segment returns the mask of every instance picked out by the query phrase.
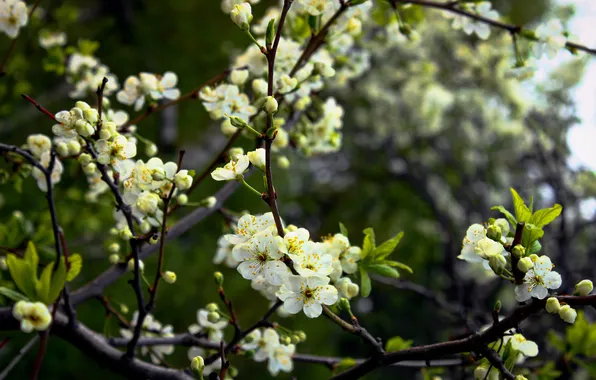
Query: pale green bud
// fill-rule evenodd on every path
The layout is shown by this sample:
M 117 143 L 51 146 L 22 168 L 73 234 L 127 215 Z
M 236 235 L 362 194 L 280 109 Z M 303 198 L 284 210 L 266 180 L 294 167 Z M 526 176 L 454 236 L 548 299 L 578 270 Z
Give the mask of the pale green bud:
M 91 175 L 95 173 L 97 169 L 97 167 L 95 163 L 92 162 L 87 165 L 82 167 L 84 173 L 88 175 Z
M 210 303 L 206 305 L 205 309 L 210 312 L 215 312 L 219 311 L 219 308 L 217 304 L 215 303 Z
M 339 302 L 339 306 L 342 310 L 349 311 L 351 310 L 351 308 L 349 300 L 346 298 L 344 298 L 342 297 Z
M 572 324 L 576 321 L 577 314 L 576 310 L 572 308 L 568 305 L 564 305 L 559 309 L 558 313 L 561 318 L 562 319 L 566 322 Z
M 114 242 L 115 243 L 111 243 L 108 247 L 108 252 L 113 253 L 118 253 L 120 250 L 120 245 L 118 243 Z
M 151 175 L 152 175 L 152 179 L 156 181 L 161 181 L 165 179 L 166 173 L 164 168 L 155 168 L 154 170 L 153 168 Z
M 162 277 L 165 282 L 169 284 L 172 284 L 176 282 L 177 277 L 175 273 L 171 271 L 165 271 L 162 275 Z
M 264 108 L 267 113 L 271 115 L 272 114 L 276 113 L 278 110 L 278 103 L 276 99 L 272 96 L 268 96 L 264 104 Z
M 60 142 L 56 144 L 56 151 L 61 157 L 65 157 L 69 156 L 69 152 L 67 144 L 64 142 Z
M 111 103 L 110 102 L 108 98 L 107 97 L 103 97 L 102 100 L 102 105 L 104 109 L 109 108 Z
M 260 96 L 267 94 L 268 88 L 268 82 L 263 79 L 256 79 L 252 81 L 252 87 L 253 91 L 257 97 Z
M 300 339 L 302 343 L 303 342 L 306 341 L 307 337 L 306 333 L 303 331 L 297 331 L 296 333 Z
M 199 375 L 202 375 L 203 371 L 205 367 L 204 359 L 200 356 L 197 356 L 192 359 L 191 364 L 191 368 L 193 371 Z
M 580 296 L 586 296 L 591 293 L 594 287 L 592 281 L 586 279 L 581 281 L 575 286 L 575 293 Z
M 151 144 L 147 144 L 145 147 L 145 154 L 149 157 L 151 157 L 157 154 L 158 150 L 158 148 L 156 144 L 152 143 Z
M 213 312 L 209 312 L 207 318 L 209 322 L 214 323 L 218 322 L 219 321 L 221 317 L 219 313 L 214 311 Z
M 135 263 L 134 259 L 131 258 L 128 262 L 127 265 L 128 270 L 132 272 L 133 270 L 134 272 L 134 267 Z M 144 264 L 143 261 L 139 260 L 139 268 L 140 272 L 143 272 L 144 268 Z
M 246 128 L 249 126 L 247 122 L 243 119 L 239 117 L 235 116 L 228 116 L 229 119 L 232 125 L 237 128 L 242 129 Z
M 288 336 L 282 336 L 284 337 L 280 337 L 280 343 L 286 345 L 288 345 L 292 343 L 291 338 Z
M 533 268 L 534 264 L 534 263 L 530 257 L 524 257 L 520 259 L 517 265 L 518 269 L 523 273 L 525 273 L 532 268 Z
M 225 119 L 222 123 L 220 128 L 222 133 L 224 136 L 229 137 L 236 133 L 237 129 L 236 127 L 232 125 L 230 119 Z
M 296 110 L 299 111 L 303 111 L 312 103 L 312 99 L 308 96 L 305 96 L 296 101 L 294 105 Z
M 109 255 L 108 260 L 110 264 L 115 265 L 119 263 L 120 261 L 120 256 L 118 254 L 114 253 L 114 254 Z
M 182 194 L 178 195 L 176 199 L 177 199 L 177 203 L 181 205 L 186 205 L 188 202 L 188 196 L 185 194 Z
M 99 115 L 97 110 L 92 108 L 88 108 L 83 111 L 84 118 L 90 123 L 94 124 L 98 122 L 99 118 Z
M 238 372 L 239 373 L 237 368 L 233 366 L 230 366 L 227 373 L 233 378 L 238 376 Z
M 499 227 L 495 225 L 490 225 L 487 229 L 487 234 L 486 232 L 487 237 L 495 241 L 500 241 L 502 234 L 500 227 Z
M 512 253 L 514 256 L 519 258 L 525 256 L 525 248 L 520 244 L 517 245 L 512 248 Z
M 292 334 L 290 337 L 292 345 L 293 344 L 297 344 L 301 342 L 301 341 L 299 336 L 295 334 Z
M 236 4 L 230 13 L 230 16 L 233 22 L 240 28 L 245 31 L 249 31 L 250 23 L 253 18 L 251 7 L 249 3 L 246 2 L 241 4 Z
M 282 169 L 286 169 L 290 167 L 290 160 L 285 156 L 279 156 L 277 159 L 277 165 Z
M 247 70 L 234 70 L 230 75 L 230 81 L 235 85 L 240 86 L 244 84 L 247 80 L 249 75 L 249 71 Z
M 528 380 L 525 376 L 521 375 L 517 375 L 515 378 L 515 380 Z
M 220 286 L 219 287 L 223 286 L 224 281 L 224 277 L 222 273 L 220 272 L 215 272 L 214 274 L 214 278 L 216 285 Z
M 106 128 L 102 128 L 99 133 L 99 137 L 100 139 L 107 140 L 111 138 L 112 134 L 110 130 Z
M 74 106 L 82 111 L 84 111 L 91 108 L 89 104 L 83 101 L 77 101 Z
M 8 269 L 7 260 L 6 262 L 6 257 L 2 256 L 1 258 L 0 256 L 0 270 L 6 270 Z
M 216 197 L 212 196 L 211 196 L 204 199 L 200 202 L 203 206 L 207 208 L 211 208 L 214 207 L 217 202 L 217 201 Z
M 78 159 L 79 163 L 83 166 L 86 166 L 92 162 L 92 157 L 90 154 L 86 153 L 83 153 L 79 155 Z
M 139 226 L 139 229 L 141 233 L 145 234 L 149 232 L 151 230 L 151 226 L 148 221 L 144 220 Z
M 500 254 L 496 254 L 489 257 L 489 265 L 492 270 L 497 274 L 500 274 L 506 266 L 507 262 L 504 256 Z
M 547 299 L 545 308 L 548 313 L 554 314 L 558 313 L 561 308 L 560 302 L 559 302 L 557 298 L 553 297 L 551 297 Z
M 85 137 L 91 136 L 95 131 L 95 130 L 92 125 L 87 122 L 86 120 L 82 119 L 75 121 L 75 128 L 77 133 L 82 136 Z
M 128 226 L 123 228 L 119 231 L 119 236 L 124 240 L 130 240 L 133 236 Z
M 333 77 L 335 74 L 335 70 L 330 64 L 323 62 L 316 62 L 314 66 L 315 72 L 319 74 L 324 77 Z
M 159 241 L 159 235 L 155 234 L 153 234 L 150 238 L 148 242 L 153 245 L 158 243 Z

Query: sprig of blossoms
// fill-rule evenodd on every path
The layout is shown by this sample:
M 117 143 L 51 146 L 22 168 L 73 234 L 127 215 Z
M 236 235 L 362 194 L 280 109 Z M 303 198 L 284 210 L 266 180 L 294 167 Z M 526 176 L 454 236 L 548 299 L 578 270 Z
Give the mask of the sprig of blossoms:
M 176 88 L 178 80 L 177 75 L 172 72 L 167 72 L 162 76 L 146 72 L 142 72 L 138 76 L 129 76 L 125 81 L 122 89 L 117 94 L 117 100 L 122 103 L 128 105 L 134 105 L 134 110 L 139 111 L 147 101 L 152 104 L 162 99 L 167 99 L 172 100 L 177 99 L 180 95 L 180 90 Z
M 144 317 L 141 335 L 148 338 L 170 338 L 174 337 L 173 331 L 173 327 L 169 325 L 164 326 L 150 314 L 148 314 Z M 174 345 L 156 345 L 152 346 L 141 346 L 141 353 L 144 357 L 149 354 L 153 363 L 157 365 L 161 363 L 165 355 L 171 355 L 175 349 Z M 134 330 L 138 320 L 138 311 L 134 311 L 131 321 L 129 329 L 120 329 L 120 334 L 127 339 L 132 339 Z

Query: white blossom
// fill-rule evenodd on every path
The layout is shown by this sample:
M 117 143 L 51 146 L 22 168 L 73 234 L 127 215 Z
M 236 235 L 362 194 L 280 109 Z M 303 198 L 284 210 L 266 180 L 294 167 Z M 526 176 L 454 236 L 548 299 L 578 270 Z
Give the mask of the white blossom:
M 322 305 L 333 305 L 338 299 L 338 294 L 337 289 L 329 284 L 329 278 L 315 276 L 307 278 L 299 276 L 289 275 L 278 293 L 278 297 L 284 302 L 284 308 L 288 313 L 295 314 L 303 310 L 306 316 L 310 318 L 317 318 L 322 312 Z
M 516 286 L 515 291 L 517 301 L 524 302 L 528 300 L 532 297 L 540 299 L 544 299 L 548 294 L 548 289 L 556 289 L 560 287 L 562 282 L 561 277 L 558 272 L 552 271 L 553 265 L 549 257 L 545 256 L 538 257 L 536 256 L 533 269 L 528 270 L 523 278 L 524 283 Z
M 541 58 L 545 53 L 551 59 L 555 58 L 559 52 L 565 45 L 567 41 L 563 34 L 564 30 L 563 26 L 560 20 L 556 19 L 552 19 L 546 23 L 539 25 L 535 32 L 538 41 L 532 45 L 532 52 L 536 58 Z
M 0 30 L 7 34 L 11 38 L 16 38 L 19 32 L 19 29 L 27 24 L 28 20 L 28 12 L 26 3 L 22 1 L 9 0 L 0 1 Z
M 13 307 L 12 315 L 20 322 L 20 327 L 21 331 L 28 333 L 34 330 L 39 331 L 43 331 L 47 329 L 52 321 L 52 317 L 46 305 L 40 302 L 36 302 L 18 301 Z
M 196 334 L 200 332 L 206 333 L 209 340 L 216 342 L 220 342 L 223 337 L 223 331 L 228 325 L 228 321 L 224 319 L 215 322 L 211 322 L 208 317 L 209 315 L 209 311 L 205 309 L 199 309 L 197 312 L 197 320 L 198 324 L 193 324 L 189 326 L 188 331 L 192 334 Z
M 249 158 L 245 155 L 240 155 L 237 160 L 232 160 L 226 164 L 223 168 L 216 168 L 211 174 L 212 178 L 217 181 L 223 181 L 236 180 L 240 176 L 248 169 L 249 163 Z
M 280 260 L 283 255 L 281 249 L 283 242 L 282 238 L 278 236 L 273 236 L 271 232 L 266 231 L 253 236 L 247 243 L 240 244 L 234 247 L 233 252 L 234 258 L 240 262 L 237 268 L 238 272 L 246 279 L 253 279 L 261 274 L 273 285 L 280 285 L 284 277 L 289 271 L 286 265 Z

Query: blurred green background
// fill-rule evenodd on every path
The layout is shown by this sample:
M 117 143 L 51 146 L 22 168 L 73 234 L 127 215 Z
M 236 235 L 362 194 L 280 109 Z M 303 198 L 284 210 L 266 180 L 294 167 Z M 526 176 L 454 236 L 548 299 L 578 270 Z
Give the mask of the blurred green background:
M 345 106 L 343 150 L 338 154 L 309 159 L 289 151 L 292 169 L 274 172 L 282 216 L 286 222 L 306 227 L 315 238 L 338 232 L 338 222 L 343 222 L 349 230 L 352 244 L 361 244 L 362 229 L 373 226 L 380 242 L 403 230 L 406 234 L 394 256 L 415 269 L 406 279 L 434 289 L 446 299 L 467 309 L 489 311 L 500 296 L 508 307 L 513 304 L 511 294 L 502 293 L 497 282 L 484 278 L 479 286 L 455 260 L 468 224 L 498 216 L 488 210 L 494 204 L 510 205 L 508 187 L 515 186 L 526 198 L 533 194 L 539 207 L 556 200 L 569 210 L 565 226 L 556 225 L 546 232 L 553 238 L 543 243 L 549 255 L 561 259 L 561 271 L 571 279 L 580 275 L 594 247 L 589 238 L 590 227 L 575 234 L 582 200 L 594 196 L 595 189 L 592 172 L 566 168 L 569 151 L 565 141 L 566 132 L 576 121 L 568 90 L 581 80 L 582 62 L 569 64 L 552 75 L 557 85 L 531 88 L 547 107 L 535 106 L 540 101 L 521 99 L 522 87 L 503 80 L 511 45 L 506 34 L 493 31 L 494 38 L 483 44 L 449 28 L 447 20 L 430 11 L 420 29 L 423 40 L 415 48 L 399 46 L 382 57 L 374 56 L 372 70 L 347 88 L 329 91 Z M 30 133 L 50 133 L 51 123 L 19 96 L 28 93 L 53 112 L 72 107 L 63 78 L 41 70 L 45 53 L 37 43 L 38 28 L 62 26 L 72 44 L 80 37 L 100 42 L 96 54 L 121 80 L 143 71 L 177 73 L 183 94 L 228 67 L 231 54 L 241 52 L 249 43 L 220 10 L 220 1 L 44 1 L 40 3 L 46 14 L 31 27 L 24 29 L 0 87 L 0 141 L 20 145 Z M 233 301 L 243 327 L 259 319 L 268 305 L 234 270 L 212 264 L 217 238 L 222 234 L 223 218 L 215 213 L 167 247 L 165 268 L 177 272 L 178 282 L 160 287 L 154 317 L 182 333 L 195 319 L 196 310 L 218 299 L 211 273 L 220 269 L 226 277 L 226 292 Z M 453 337 L 466 331 L 460 321 L 415 294 L 376 283 L 369 299 L 355 302 L 355 312 L 373 335 L 387 338 L 398 335 L 419 345 Z M 84 255 L 84 271 L 70 288 L 77 288 L 108 267 L 106 246 L 111 242 L 108 232 L 113 223 L 109 198 L 95 205 L 83 201 L 85 178 L 76 165 L 71 163 L 56 190 L 58 215 L 72 251 Z M 174 159 L 179 148 L 187 149 L 186 166 L 201 171 L 226 141 L 197 100 L 182 102 L 173 115 L 154 114 L 139 125 L 139 133 L 159 144 L 162 158 Z M 322 355 L 364 357 L 368 349 L 323 318 L 311 321 L 302 316 L 277 320 L 285 326 L 305 330 L 309 339 L 298 346 L 298 352 Z M 51 338 L 40 379 L 89 379 L 118 378 L 57 338 Z M 47 242 L 48 224 L 45 200 L 30 178 L 19 191 L 7 183 L 1 189 L 0 222 L 7 222 L 16 209 L 34 223 L 38 240 Z M 493 3 L 513 23 L 534 25 L 553 14 L 568 15 L 569 10 L 556 10 L 550 1 L 499 0 Z M 93 299 L 77 308 L 78 318 L 92 329 L 118 335 L 116 320 L 105 321 L 103 306 Z M 431 84 L 437 83 L 454 96 L 448 111 L 421 107 Z M 106 290 L 113 304 L 124 303 L 134 312 L 135 299 L 125 276 Z M 232 364 L 240 370 L 239 379 L 271 378 L 263 365 L 240 357 L 232 357 Z M 266 212 L 266 205 L 247 201 L 250 195 L 242 188 L 226 202 L 226 208 L 236 211 Z M 329 370 L 315 365 L 296 363 L 294 375 L 280 374 L 278 378 L 327 378 Z M 9 334 L 13 339 L 0 352 L 0 369 L 29 338 L 22 334 Z M 421 377 L 420 370 L 387 369 L 374 372 L 368 379 Z M 34 348 L 11 373 L 10 378 L 27 378 L 36 353 Z M 197 201 L 214 193 L 221 185 L 207 179 L 191 197 Z M 186 349 L 179 348 L 165 360 L 174 367 L 187 367 Z M 146 261 L 146 271 L 152 279 L 156 258 Z M 173 116 L 175 137 L 162 126 Z M 0 37 L 0 52 L 7 51 L 9 39 Z M 470 314 L 477 324 L 487 321 L 486 315 Z M 265 1 L 254 7 L 256 15 L 265 12 Z M 564 259 L 563 251 L 572 251 L 575 259 Z M 540 334 L 529 330 L 528 336 L 540 341 Z M 181 209 L 171 222 L 189 212 Z M 426 127 L 440 124 L 433 133 Z M 452 378 L 463 378 L 457 369 Z

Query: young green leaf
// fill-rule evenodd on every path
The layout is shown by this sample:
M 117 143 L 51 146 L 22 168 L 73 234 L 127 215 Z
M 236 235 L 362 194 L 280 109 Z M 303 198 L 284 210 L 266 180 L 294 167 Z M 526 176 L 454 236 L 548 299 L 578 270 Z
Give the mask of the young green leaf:
M 372 264 L 365 267 L 371 272 L 373 272 L 385 277 L 394 278 L 399 278 L 400 276 L 398 271 L 388 265 L 380 264 Z
M 372 284 L 371 286 L 371 280 L 368 274 L 364 268 L 360 267 L 361 284 L 360 288 L 362 297 L 366 297 L 370 296 Z
M 528 251 L 527 250 L 527 254 L 536 254 L 540 251 L 542 247 L 540 242 L 537 240 L 531 244 L 531 245 Z
M 363 242 L 362 253 L 362 259 L 364 259 L 374 250 L 376 246 L 375 241 L 375 237 L 374 230 L 371 228 L 366 228 L 363 232 L 365 235 Z
M 82 257 L 78 254 L 73 254 L 69 256 L 69 267 L 66 278 L 66 281 L 70 282 L 71 281 L 79 274 L 82 268 Z
M 522 237 L 522 243 L 524 247 L 528 250 L 531 248 L 533 243 L 543 237 L 544 231 L 540 228 L 528 223 L 525 226 Z
M 490 209 L 492 210 L 501 212 L 507 219 L 509 223 L 515 226 L 516 224 L 517 226 L 517 221 L 516 219 L 504 206 L 500 205 L 498 206 L 494 206 Z
M 19 292 L 5 287 L 0 287 L 0 295 L 1 295 L 10 299 L 16 302 L 23 300 L 24 301 L 29 301 L 29 300 L 26 296 Z
M 53 261 L 46 266 L 42 272 L 40 279 L 36 281 L 36 292 L 37 296 L 36 299 L 46 304 L 53 303 L 49 299 L 49 295 L 51 286 L 52 274 L 54 265 Z
M 34 277 L 37 278 L 37 267 L 39 263 L 39 256 L 37 252 L 36 248 L 33 242 L 29 241 L 24 255 L 24 259 L 30 266 L 34 271 Z
M 407 265 L 400 262 L 389 260 L 385 260 L 381 263 L 387 265 L 394 267 L 405 270 L 411 274 L 413 273 L 413 270 Z
M 66 281 L 66 268 L 64 258 L 62 258 L 57 269 L 55 271 L 53 275 L 51 280 L 51 284 L 48 296 L 49 301 L 48 304 L 55 302 L 58 298 L 63 288 Z
M 525 204 L 523 198 L 517 193 L 515 189 L 510 188 L 513 200 L 514 207 L 516 218 L 518 222 L 528 222 L 532 216 L 532 212 L 530 210 Z
M 413 342 L 412 340 L 406 340 L 399 336 L 394 336 L 387 341 L 385 349 L 388 352 L 392 352 L 399 351 L 410 348 L 412 346 Z
M 534 213 L 531 217 L 529 222 L 540 228 L 547 225 L 553 221 L 561 214 L 562 210 L 562 206 L 556 203 L 553 207 L 539 210 Z
M 348 237 L 348 231 L 344 224 L 340 222 L 339 225 L 340 233 L 346 237 Z
M 20 290 L 28 297 L 32 299 L 36 297 L 35 285 L 36 277 L 28 262 L 18 258 L 12 254 L 7 254 L 7 265 L 12 279 Z
M 268 48 L 271 47 L 274 41 L 275 36 L 276 32 L 275 24 L 276 20 L 277 19 L 273 18 L 269 21 L 266 32 L 266 45 Z
M 398 234 L 380 245 L 373 250 L 372 254 L 376 262 L 377 261 L 382 260 L 391 254 L 395 249 L 403 236 L 403 231 Z

